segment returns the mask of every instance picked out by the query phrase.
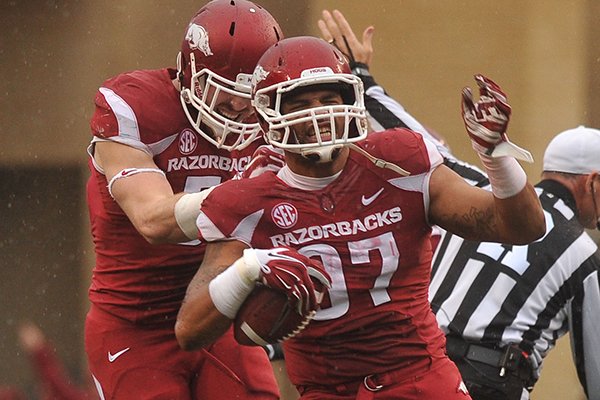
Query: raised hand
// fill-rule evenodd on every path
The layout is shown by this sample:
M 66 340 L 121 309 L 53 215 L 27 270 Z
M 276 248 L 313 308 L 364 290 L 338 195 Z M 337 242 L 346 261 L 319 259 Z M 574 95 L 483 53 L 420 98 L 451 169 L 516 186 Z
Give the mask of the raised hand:
M 260 268 L 259 281 L 271 288 L 285 292 L 287 296 L 299 314 L 306 315 L 316 311 L 322 299 L 324 290 L 331 287 L 331 278 L 320 262 L 302 255 L 295 250 L 290 248 L 280 247 L 266 250 L 256 249 L 245 249 L 244 254 L 244 260 L 246 267 L 251 269 Z
M 327 10 L 322 10 L 322 18 L 318 22 L 318 26 L 324 39 L 335 46 L 348 57 L 352 68 L 354 63 L 361 63 L 368 67 L 370 66 L 373 54 L 373 49 L 372 40 L 374 32 L 374 27 L 370 26 L 365 29 L 362 35 L 362 42 L 359 42 L 350 25 L 341 12 L 337 10 L 330 12 Z
M 462 91 L 462 111 L 463 119 L 467 132 L 472 140 L 473 148 L 481 154 L 494 157 L 511 156 L 529 162 L 533 161 L 531 154 L 527 151 L 515 145 L 509 141 L 506 133 L 511 113 L 511 108 L 503 91 L 494 81 L 478 73 L 475 77 L 479 89 L 479 100 L 474 102 L 471 88 L 465 87 Z

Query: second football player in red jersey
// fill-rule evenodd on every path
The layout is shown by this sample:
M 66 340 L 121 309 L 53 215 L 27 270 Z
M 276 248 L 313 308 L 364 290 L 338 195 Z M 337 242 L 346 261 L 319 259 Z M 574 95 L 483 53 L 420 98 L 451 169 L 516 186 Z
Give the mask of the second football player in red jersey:
M 263 143 L 250 101 L 250 78 L 257 61 L 267 48 L 281 38 L 279 25 L 264 8 L 245 0 L 214 0 L 202 7 L 186 27 L 177 68 L 131 71 L 106 80 L 96 95 L 96 108 L 91 123 L 93 138 L 89 148 L 91 176 L 87 185 L 89 208 L 96 258 L 89 295 L 92 305 L 87 317 L 85 339 L 89 365 L 101 398 L 114 399 L 214 399 L 218 398 L 277 399 L 278 392 L 271 366 L 262 349 L 240 348 L 230 335 L 226 335 L 209 347 L 192 354 L 180 350 L 173 331 L 177 312 L 188 285 L 203 258 L 204 246 L 198 242 L 195 221 L 202 198 L 200 191 L 232 178 L 248 163 L 256 147 Z

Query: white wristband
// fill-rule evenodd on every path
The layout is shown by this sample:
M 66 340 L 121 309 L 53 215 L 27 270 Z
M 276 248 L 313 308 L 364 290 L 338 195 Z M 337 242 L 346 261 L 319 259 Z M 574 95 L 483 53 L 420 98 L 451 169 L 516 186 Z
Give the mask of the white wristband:
M 208 195 L 214 187 L 209 188 L 200 192 L 184 194 L 175 204 L 174 211 L 174 217 L 179 227 L 186 236 L 191 240 L 198 239 L 198 229 L 196 223 L 197 218 L 200 213 L 201 203 Z
M 488 176 L 492 189 L 493 194 L 499 199 L 503 199 L 514 196 L 523 190 L 527 182 L 527 177 L 524 171 L 518 162 L 512 157 L 505 156 L 503 157 L 490 157 L 479 153 L 480 158 Z
M 243 256 L 228 268 L 212 280 L 209 284 L 209 293 L 215 307 L 219 312 L 230 319 L 234 319 L 237 312 L 245 300 L 254 288 L 256 281 L 249 281 L 241 275 L 245 269 Z

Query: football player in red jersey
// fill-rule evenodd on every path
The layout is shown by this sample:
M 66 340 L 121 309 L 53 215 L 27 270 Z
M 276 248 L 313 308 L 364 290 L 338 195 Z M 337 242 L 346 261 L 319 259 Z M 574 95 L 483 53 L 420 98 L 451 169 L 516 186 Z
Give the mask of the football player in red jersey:
M 273 273 L 275 265 L 299 272 L 296 263 L 283 260 L 272 248 L 287 247 L 321 262 L 332 283 L 311 323 L 295 337 L 283 342 L 288 373 L 303 399 L 463 399 L 470 398 L 457 369 L 444 352 L 444 337 L 428 304 L 428 287 L 432 254 L 430 236 L 433 223 L 466 237 L 526 244 L 542 235 L 545 223 L 539 201 L 522 168 L 513 157 L 489 157 L 506 138 L 510 108 L 500 88 L 485 76 L 476 76 L 481 96 L 478 102 L 465 90 L 463 110 L 467 131 L 492 180 L 492 192 L 471 186 L 444 164 L 434 144 L 406 128 L 367 134 L 361 80 L 350 73 L 348 62 L 338 49 L 322 40 L 307 36 L 278 41 L 261 57 L 253 76 L 253 103 L 268 141 L 285 152 L 286 165 L 277 172 L 267 171 L 255 177 L 223 183 L 205 198 L 197 223 L 201 240 L 210 242 L 203 262 L 189 288 L 176 322 L 176 336 L 185 350 L 208 345 L 226 330 L 256 281 L 265 281 L 265 273 Z M 299 292 L 303 303 L 312 304 L 314 288 L 305 273 L 295 274 L 305 290 L 289 289 L 289 296 L 296 301 Z
M 202 7 L 186 27 L 176 69 L 140 70 L 121 74 L 104 82 L 95 97 L 96 108 L 91 123 L 93 138 L 89 147 L 91 176 L 87 185 L 89 209 L 96 259 L 89 295 L 92 305 L 86 320 L 85 343 L 90 369 L 102 399 L 215 399 L 219 398 L 278 399 L 278 391 L 271 367 L 262 349 L 240 348 L 229 334 L 212 345 L 195 353 L 183 352 L 178 346 L 173 330 L 177 312 L 188 285 L 203 258 L 204 248 L 197 240 L 195 221 L 202 197 L 198 192 L 231 178 L 247 164 L 256 148 L 263 143 L 250 101 L 250 78 L 257 61 L 267 48 L 281 38 L 280 26 L 265 9 L 247 0 L 214 0 Z

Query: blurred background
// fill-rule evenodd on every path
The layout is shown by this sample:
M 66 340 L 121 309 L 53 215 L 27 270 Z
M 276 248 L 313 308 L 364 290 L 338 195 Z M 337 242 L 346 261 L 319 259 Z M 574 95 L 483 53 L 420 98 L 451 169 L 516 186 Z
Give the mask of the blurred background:
M 83 349 L 83 320 L 88 307 L 87 290 L 93 259 L 85 199 L 85 182 L 88 176 L 86 150 L 90 137 L 88 122 L 92 114 L 94 93 L 106 78 L 128 70 L 174 66 L 184 31 L 192 15 L 205 1 L 177 0 L 126 0 L 101 2 L 86 0 L 2 0 L 0 8 L 0 226 L 0 384 L 20 387 L 34 398 L 32 369 L 17 340 L 17 328 L 24 319 L 36 322 L 55 345 L 57 354 L 78 383 L 88 380 Z M 497 81 L 508 94 L 513 110 L 509 133 L 512 140 L 533 152 L 535 163 L 524 166 L 532 182 L 538 181 L 544 147 L 557 132 L 582 124 L 600 128 L 600 2 L 595 0 L 505 0 L 496 3 L 473 0 L 378 0 L 369 2 L 354 0 L 256 0 L 277 18 L 287 36 L 319 33 L 316 24 L 322 9 L 341 9 L 359 36 L 368 25 L 375 25 L 375 55 L 371 70 L 378 82 L 424 124 L 443 135 L 458 158 L 478 163 L 463 130 L 460 114 L 460 91 L 463 86 L 474 86 L 473 75 L 482 72 Z M 551 353 L 532 398 L 536 400 L 554 399 L 577 400 L 584 398 L 575 374 L 566 336 Z

